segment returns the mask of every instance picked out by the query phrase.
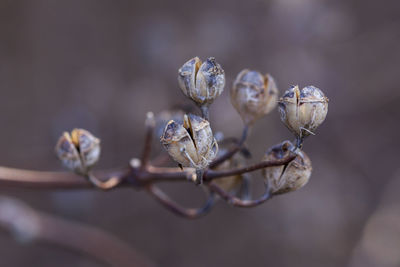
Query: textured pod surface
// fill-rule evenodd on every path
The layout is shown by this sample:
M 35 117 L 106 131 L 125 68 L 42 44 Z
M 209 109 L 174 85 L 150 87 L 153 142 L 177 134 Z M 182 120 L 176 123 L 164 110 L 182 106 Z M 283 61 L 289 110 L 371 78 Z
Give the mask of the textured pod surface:
M 171 157 L 176 161 L 182 165 L 186 167 L 191 166 L 196 162 L 198 162 L 197 152 L 192 139 L 188 131 L 184 128 L 182 123 L 174 122 L 176 121 L 171 120 L 166 126 L 163 134 L 160 141 Z
M 64 132 L 62 136 L 59 139 L 55 148 L 55 151 L 57 156 L 61 161 L 65 167 L 76 172 L 83 172 L 83 167 L 81 159 L 78 151 L 75 145 L 72 141 L 70 134 L 68 132 Z
M 282 120 L 289 130 L 299 137 L 304 137 L 314 133 L 317 127 L 325 120 L 328 110 L 328 99 L 321 90 L 313 86 L 307 86 L 300 90 L 298 86 L 293 86 L 285 92 L 283 96 L 279 101 L 279 110 Z
M 262 170 L 265 182 L 268 183 L 270 189 L 273 194 L 281 194 L 297 190 L 304 186 L 308 182 L 311 175 L 312 169 L 311 161 L 304 151 L 296 148 L 295 152 L 298 156 L 286 166 L 279 166 L 266 168 Z M 288 155 L 290 150 L 294 149 L 293 144 L 289 141 L 285 141 L 273 147 L 267 152 L 263 159 L 264 160 L 280 159 Z
M 270 74 L 266 74 L 264 77 L 260 72 L 245 69 L 238 74 L 231 90 L 231 102 L 246 124 L 253 124 L 256 120 L 270 112 L 276 107 L 278 98 L 278 90 L 275 81 Z
M 225 76 L 224 71 L 221 66 L 217 63 L 213 57 L 208 58 L 204 63 L 199 58 L 195 57 L 184 64 L 178 71 L 178 83 L 183 93 L 194 101 L 197 105 L 209 105 L 222 93 L 225 85 Z
M 160 140 L 163 146 L 174 160 L 186 167 L 193 167 L 197 169 L 203 169 L 207 167 L 209 163 L 213 160 L 218 152 L 218 145 L 213 135 L 209 122 L 201 117 L 191 114 L 184 116 L 183 123 L 172 121 L 168 123 Z
M 181 110 L 177 109 L 178 110 L 166 110 L 159 113 L 155 116 L 156 123 L 155 128 L 154 136 L 159 139 L 162 135 L 167 124 L 172 120 L 178 123 L 183 123 L 183 118 L 185 114 L 185 112 Z
M 71 133 L 65 132 L 63 134 L 59 139 L 55 148 L 55 151 L 58 157 L 67 168 L 74 171 L 82 174 L 87 172 L 98 160 L 100 156 L 101 149 L 100 148 L 100 140 L 94 136 L 89 132 L 83 129 L 74 129 Z

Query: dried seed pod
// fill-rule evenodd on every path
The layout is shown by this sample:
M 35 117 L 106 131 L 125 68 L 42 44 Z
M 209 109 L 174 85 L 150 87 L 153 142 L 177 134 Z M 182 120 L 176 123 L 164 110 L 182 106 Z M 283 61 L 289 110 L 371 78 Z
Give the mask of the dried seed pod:
M 178 82 L 181 89 L 185 95 L 193 100 L 197 105 L 201 106 L 205 105 L 208 106 L 222 93 L 225 83 L 225 76 L 224 71 L 221 67 L 212 56 L 203 62 L 197 57 L 195 57 L 185 63 L 178 71 Z
M 172 120 L 178 123 L 183 123 L 183 118 L 185 114 L 184 110 L 174 109 L 172 110 L 166 110 L 161 112 L 155 116 L 156 123 L 155 130 L 155 137 L 159 138 L 163 133 L 166 126 L 168 122 Z
M 74 129 L 71 133 L 65 132 L 63 134 L 59 139 L 55 148 L 55 151 L 58 157 L 67 168 L 81 174 L 87 174 L 88 170 L 97 162 L 100 156 L 100 140 L 94 136 L 89 132 L 83 129 Z
M 281 119 L 290 131 L 292 131 L 298 138 L 302 139 L 307 136 L 314 133 L 317 127 L 325 120 L 328 110 L 328 99 L 321 90 L 313 86 L 307 86 L 300 90 L 298 86 L 293 86 L 287 90 L 279 101 L 279 110 L 281 115 Z
M 192 167 L 198 170 L 204 170 L 215 157 L 218 152 L 218 145 L 213 135 L 209 122 L 201 117 L 191 114 L 184 116 L 183 123 L 178 123 L 172 120 L 168 123 L 160 140 L 162 144 L 172 158 L 184 167 Z
M 311 175 L 312 169 L 311 162 L 308 156 L 301 150 L 297 148 L 297 150 L 290 141 L 285 141 L 273 147 L 267 152 L 263 159 L 264 160 L 272 160 L 281 159 L 287 156 L 293 150 L 297 155 L 295 159 L 288 164 L 283 166 L 268 167 L 262 170 L 265 182 L 268 184 L 272 194 L 281 194 L 297 190 L 304 186 L 308 181 Z
M 242 118 L 245 124 L 250 125 L 254 123 L 259 118 L 267 114 L 276 107 L 278 96 L 278 90 L 275 82 L 271 75 L 267 74 L 264 76 L 260 73 L 256 71 L 245 69 L 238 74 L 231 90 L 231 102 Z

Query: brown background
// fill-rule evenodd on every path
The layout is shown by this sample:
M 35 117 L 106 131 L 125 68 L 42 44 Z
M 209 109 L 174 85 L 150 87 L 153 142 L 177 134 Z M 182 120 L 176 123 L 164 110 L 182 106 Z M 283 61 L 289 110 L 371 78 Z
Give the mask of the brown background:
M 170 214 L 146 194 L 126 189 L 105 193 L 93 191 L 42 191 L 2 188 L 0 194 L 20 198 L 35 208 L 73 220 L 91 224 L 116 235 L 161 266 L 400 266 L 400 201 L 398 196 L 399 164 L 399 99 L 400 22 L 398 1 L 347 0 L 335 1 L 306 0 L 244 1 L 161 1 L 26 1 L 0 0 L 0 165 L 43 170 L 63 170 L 53 153 L 53 147 L 61 132 L 75 127 L 87 128 L 102 139 L 103 153 L 99 168 L 122 166 L 133 156 L 138 156 L 143 134 L 143 121 L 146 111 L 158 112 L 186 100 L 176 85 L 177 70 L 188 58 L 215 56 L 225 70 L 227 81 L 226 90 L 210 109 L 214 131 L 223 130 L 227 136 L 239 136 L 243 124 L 229 102 L 229 89 L 236 74 L 245 67 L 271 73 L 276 78 L 281 93 L 292 84 L 314 85 L 322 89 L 330 99 L 328 118 L 318 131 L 317 136 L 306 139 L 305 150 L 313 161 L 314 170 L 310 183 L 300 191 L 278 197 L 259 207 L 251 209 L 232 208 L 222 202 L 207 216 L 195 221 L 188 221 Z M 2 230 L 0 237 L 1 266 L 101 266 L 82 255 L 36 243 L 20 243 Z M 256 124 L 248 143 L 256 161 L 268 147 L 292 136 L 280 122 L 276 110 Z M 167 186 L 168 192 L 189 205 L 200 204 L 200 194 L 192 184 Z

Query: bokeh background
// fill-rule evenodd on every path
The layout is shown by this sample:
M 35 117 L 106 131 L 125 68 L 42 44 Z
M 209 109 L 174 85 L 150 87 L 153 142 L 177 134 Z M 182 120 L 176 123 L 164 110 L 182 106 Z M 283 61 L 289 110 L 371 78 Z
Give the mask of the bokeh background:
M 98 227 L 125 241 L 159 266 L 363 266 L 400 266 L 400 223 L 399 112 L 400 6 L 399 1 L 347 0 L 332 1 L 308 0 L 232 1 L 228 0 L 172 1 L 56 1 L 44 0 L 28 1 L 0 0 L 0 165 L 41 170 L 63 170 L 53 153 L 53 146 L 62 131 L 77 127 L 87 128 L 102 139 L 103 154 L 98 168 L 124 166 L 131 157 L 138 156 L 143 137 L 143 121 L 147 111 L 159 112 L 176 104 L 187 103 L 177 85 L 177 69 L 191 57 L 215 56 L 226 71 L 227 88 L 211 108 L 211 119 L 215 131 L 223 131 L 226 136 L 240 136 L 242 121 L 229 103 L 229 89 L 236 74 L 245 67 L 271 73 L 276 79 L 281 93 L 292 84 L 314 85 L 322 89 L 330 99 L 328 118 L 315 136 L 307 139 L 304 148 L 312 159 L 314 170 L 310 183 L 299 191 L 278 197 L 257 208 L 247 209 L 232 208 L 222 201 L 208 216 L 195 221 L 188 221 L 169 213 L 145 193 L 127 189 L 106 193 L 95 191 L 54 191 L 1 188 L 0 195 L 19 198 L 38 210 Z M 85 256 L 44 244 L 18 241 L 6 231 L 0 231 L 1 266 L 103 266 Z M 281 123 L 276 110 L 256 123 L 248 142 L 256 162 L 269 146 L 293 137 Z M 190 206 L 201 204 L 201 192 L 191 184 L 175 185 L 165 187 L 175 198 Z M 156 141 L 155 155 L 162 151 Z

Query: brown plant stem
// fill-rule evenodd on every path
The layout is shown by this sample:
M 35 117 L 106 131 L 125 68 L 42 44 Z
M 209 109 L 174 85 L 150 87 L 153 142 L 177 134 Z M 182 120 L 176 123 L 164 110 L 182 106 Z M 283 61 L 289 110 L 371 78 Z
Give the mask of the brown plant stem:
M 143 168 L 139 159 L 133 159 L 130 164 L 130 168 L 127 168 L 116 171 L 109 171 L 97 172 L 96 179 L 100 181 L 100 189 L 112 189 L 122 187 L 132 187 L 138 189 L 145 189 L 165 207 L 169 210 L 176 214 L 186 218 L 197 218 L 209 212 L 214 204 L 214 199 L 212 193 L 209 197 L 206 203 L 203 207 L 196 209 L 188 209 L 181 206 L 172 200 L 160 189 L 153 184 L 159 182 L 180 182 L 195 181 L 196 177 L 196 171 L 192 168 L 187 168 L 183 171 L 177 168 L 154 167 L 149 164 Z M 0 167 L 0 186 L 19 187 L 42 189 L 80 189 L 99 188 L 96 182 L 95 185 L 87 179 L 76 174 L 67 172 L 48 172 L 16 169 L 5 167 Z M 244 200 L 231 195 L 220 188 L 216 184 L 211 183 L 214 179 L 243 174 L 264 168 L 274 166 L 285 165 L 295 158 L 296 153 L 290 153 L 287 157 L 276 160 L 262 161 L 258 163 L 244 167 L 228 170 L 215 171 L 210 169 L 206 170 L 203 176 L 205 186 L 235 206 L 250 207 L 258 205 L 267 200 L 269 196 L 265 195 L 261 198 L 257 200 Z
M 51 172 L 47 171 L 25 170 L 0 166 L 0 186 L 15 187 L 42 189 L 84 189 L 95 188 L 95 186 L 83 177 L 71 172 Z M 110 171 L 96 172 L 103 181 L 105 177 L 117 177 L 122 181 L 118 185 L 123 185 L 126 174 L 131 171 L 127 168 L 116 171 Z
M 250 172 L 268 167 L 285 165 L 291 161 L 296 157 L 295 153 L 291 152 L 287 157 L 281 159 L 264 161 L 248 166 L 245 167 L 228 170 L 223 170 L 219 171 L 209 170 L 206 171 L 203 177 L 204 181 L 211 181 L 215 179 L 220 178 L 236 175 L 242 174 Z
M 195 219 L 205 215 L 211 210 L 215 203 L 214 193 L 212 192 L 210 193 L 206 202 L 204 206 L 196 209 L 192 208 L 185 208 L 181 206 L 177 203 L 170 199 L 167 194 L 166 194 L 159 188 L 153 184 L 149 184 L 146 188 L 149 193 L 166 208 L 172 212 L 180 216 L 190 219 Z
M 226 191 L 216 184 L 212 182 L 208 184 L 208 185 L 211 191 L 215 192 L 230 204 L 234 206 L 241 207 L 252 207 L 257 206 L 263 203 L 272 197 L 272 195 L 267 185 L 266 186 L 264 194 L 259 198 L 254 200 L 247 200 L 241 199 L 237 197 Z
M 0 167 L 0 186 L 37 188 L 48 189 L 62 189 L 95 188 L 92 184 L 82 177 L 76 174 L 69 172 L 52 172 L 28 170 L 24 170 L 5 167 Z M 125 186 L 132 186 L 140 188 L 147 184 L 155 182 L 186 181 L 193 181 L 194 170 L 188 167 L 185 172 L 177 168 L 162 168 L 150 166 L 144 170 L 139 167 L 132 167 L 129 169 L 127 168 L 116 171 L 107 171 L 97 172 L 100 179 L 107 180 L 107 177 L 116 177 L 121 180 L 114 188 Z M 245 173 L 268 167 L 284 165 L 288 163 L 294 159 L 296 155 L 291 153 L 287 157 L 277 160 L 262 161 L 258 163 L 244 167 L 228 170 L 215 171 L 210 169 L 206 170 L 203 176 L 204 181 L 208 182 L 216 179 Z

